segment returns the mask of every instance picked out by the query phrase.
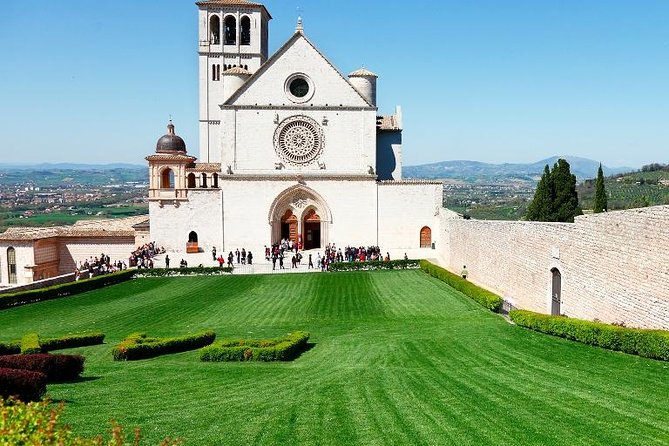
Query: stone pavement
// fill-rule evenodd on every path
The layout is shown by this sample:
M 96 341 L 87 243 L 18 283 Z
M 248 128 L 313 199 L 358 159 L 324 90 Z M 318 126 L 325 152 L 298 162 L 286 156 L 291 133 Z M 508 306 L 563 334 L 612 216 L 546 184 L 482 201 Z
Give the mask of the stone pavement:
M 235 263 L 235 268 L 232 274 L 279 274 L 320 272 L 320 268 L 308 269 L 308 257 L 311 253 L 315 265 L 319 252 L 322 256 L 323 252 L 322 248 L 308 251 L 302 251 L 303 257 L 301 265 L 296 268 L 291 268 L 291 258 L 287 256 L 284 260 L 284 270 L 279 269 L 279 262 L 277 261 L 275 270 L 272 267 L 272 262 L 265 260 L 263 253 L 258 256 L 254 253 L 253 265 L 243 265 Z M 187 254 L 184 252 L 170 251 L 166 253 L 158 255 L 153 259 L 155 268 L 165 268 L 165 256 L 168 255 L 170 259 L 170 267 L 174 268 L 178 267 L 181 260 L 185 259 L 190 267 L 196 267 L 201 265 L 205 267 L 211 267 L 218 266 L 218 261 L 213 261 L 211 252 L 202 252 L 194 254 Z M 404 257 L 405 251 L 409 259 L 428 259 L 435 263 L 442 263 L 436 257 L 436 251 L 429 249 L 397 250 L 388 250 L 391 260 L 398 260 Z M 227 254 L 226 257 L 226 266 L 227 264 Z

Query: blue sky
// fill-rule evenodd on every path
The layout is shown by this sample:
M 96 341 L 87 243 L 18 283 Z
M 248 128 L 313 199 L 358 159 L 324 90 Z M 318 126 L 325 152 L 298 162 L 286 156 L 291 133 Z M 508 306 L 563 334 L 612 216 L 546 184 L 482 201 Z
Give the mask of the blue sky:
M 591 0 L 363 1 L 267 0 L 265 4 L 275 19 L 270 22 L 270 51 L 276 50 L 294 31 L 297 7 L 302 7 L 306 34 L 345 75 L 363 65 L 379 74 L 378 99 L 381 113 L 390 113 L 398 103 L 404 110 L 404 163 L 408 165 L 453 159 L 469 159 L 490 162 L 532 162 L 553 155 L 573 155 L 597 159 L 610 166 L 638 166 L 651 162 L 669 162 L 669 0 Z M 170 114 L 192 153 L 197 155 L 197 9 L 192 0 L 4 0 L 0 20 L 0 125 L 3 135 L 0 162 L 128 162 L 142 165 L 144 156 L 152 152 Z

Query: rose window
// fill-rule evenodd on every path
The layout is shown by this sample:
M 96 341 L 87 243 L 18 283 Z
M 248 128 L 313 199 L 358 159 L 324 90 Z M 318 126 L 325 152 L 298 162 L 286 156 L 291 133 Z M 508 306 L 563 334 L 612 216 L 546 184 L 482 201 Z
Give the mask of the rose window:
M 305 116 L 294 116 L 285 120 L 280 124 L 275 132 L 274 139 L 274 144 L 278 155 L 285 161 L 291 164 L 302 165 L 313 162 L 321 153 L 323 146 L 323 136 L 322 131 L 318 124 L 313 120 Z

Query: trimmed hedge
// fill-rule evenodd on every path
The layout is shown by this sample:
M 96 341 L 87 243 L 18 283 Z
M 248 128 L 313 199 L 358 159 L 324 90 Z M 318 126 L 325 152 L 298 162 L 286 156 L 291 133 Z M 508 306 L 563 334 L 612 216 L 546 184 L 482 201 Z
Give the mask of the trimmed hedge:
M 103 344 L 105 334 L 98 332 L 93 333 L 79 334 L 69 334 L 61 337 L 53 338 L 40 338 L 41 352 L 48 352 L 56 350 L 89 346 Z
M 660 330 L 637 329 L 577 319 L 573 319 L 562 316 L 554 316 L 536 313 L 524 310 L 512 310 L 508 315 L 517 325 L 544 333 L 595 346 L 653 359 L 669 361 L 669 332 Z
M 164 277 L 186 275 L 220 275 L 232 273 L 235 268 L 229 267 L 189 267 L 185 268 L 173 268 L 167 269 L 163 268 L 143 269 L 136 271 L 136 277 Z
M 457 275 L 426 260 L 420 260 L 420 268 L 428 274 L 446 283 L 453 288 L 461 292 L 489 310 L 495 312 L 500 312 L 503 304 L 503 299 L 499 296 L 464 279 Z
M 135 270 L 125 270 L 123 271 L 103 275 L 88 279 L 56 285 L 39 289 L 15 293 L 0 295 L 0 309 L 2 309 L 53 299 L 64 297 L 97 289 L 107 286 L 124 282 L 130 280 L 135 275 Z
M 12 341 L 10 342 L 0 342 L 0 356 L 3 355 L 18 354 L 21 350 L 21 341 Z
M 22 401 L 39 401 L 46 392 L 47 376 L 43 373 L 10 368 L 0 368 L 0 398 L 6 399 L 10 397 L 14 397 Z
M 24 354 L 4 356 L 0 357 L 0 368 L 6 368 L 26 370 L 42 373 L 46 375 L 48 383 L 71 381 L 77 379 L 83 373 L 84 367 L 84 357 L 79 355 L 56 355 L 41 353 L 39 354 Z
M 168 354 L 177 353 L 198 349 L 211 344 L 215 339 L 216 334 L 212 331 L 208 331 L 195 334 L 170 338 L 164 338 L 148 337 L 143 333 L 135 333 L 128 336 L 120 343 L 112 349 L 112 354 L 115 360 L 133 360 L 146 359 Z
M 39 340 L 39 336 L 35 333 L 30 333 L 25 335 L 24 335 L 21 341 L 21 353 L 26 354 L 32 354 L 41 353 L 42 351 Z
M 406 260 L 393 260 L 388 262 L 380 260 L 376 261 L 354 262 L 340 262 L 332 263 L 328 266 L 328 270 L 332 272 L 354 271 L 365 270 L 382 270 L 405 269 L 414 269 L 419 268 L 419 260 L 410 259 Z
M 269 339 L 265 340 L 225 340 L 209 346 L 201 350 L 200 357 L 202 361 L 214 362 L 233 361 L 289 361 L 298 357 L 308 346 L 309 333 L 301 331 L 296 331 L 282 338 Z

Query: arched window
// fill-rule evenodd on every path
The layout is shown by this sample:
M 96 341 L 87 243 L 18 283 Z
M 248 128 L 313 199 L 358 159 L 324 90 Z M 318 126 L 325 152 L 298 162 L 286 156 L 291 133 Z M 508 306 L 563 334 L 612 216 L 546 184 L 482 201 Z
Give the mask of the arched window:
M 162 171 L 161 176 L 160 188 L 163 189 L 173 189 L 175 184 L 174 181 L 174 172 L 169 168 L 167 168 Z
M 214 173 L 212 177 L 212 187 L 214 188 L 218 188 L 218 174 L 216 173 Z
M 251 38 L 250 23 L 250 18 L 247 16 L 243 16 L 240 21 L 240 32 L 241 30 L 240 41 L 241 45 L 250 45 Z
M 424 226 L 420 231 L 420 248 L 430 248 L 431 246 L 432 241 L 431 236 L 431 228 L 427 226 Z
M 187 187 L 190 188 L 195 188 L 196 186 L 196 177 L 194 173 L 190 173 L 187 177 Z
M 215 64 L 212 64 L 212 81 L 216 81 L 216 68 Z
M 16 256 L 14 247 L 9 247 L 7 250 L 8 277 L 9 284 L 16 284 L 17 282 Z
M 236 20 L 234 16 L 227 16 L 224 21 L 225 27 L 225 45 L 236 45 Z
M 207 186 L 207 177 L 206 173 L 202 173 L 201 176 L 201 186 L 202 188 L 206 188 Z
M 220 81 L 220 64 L 212 64 L 212 81 Z
M 198 236 L 196 232 L 195 231 L 191 231 L 189 234 L 188 241 L 190 243 L 197 243 L 198 241 Z
M 220 78 L 221 68 L 220 64 L 217 64 L 216 67 L 216 80 L 219 81 L 220 81 Z
M 209 30 L 210 40 L 211 44 L 220 44 L 220 19 L 218 15 L 213 15 L 210 19 L 210 25 Z

